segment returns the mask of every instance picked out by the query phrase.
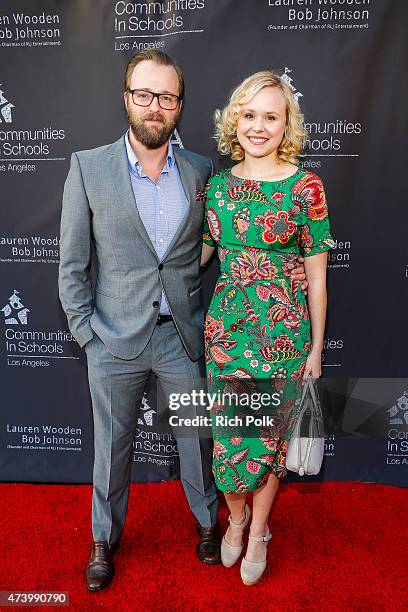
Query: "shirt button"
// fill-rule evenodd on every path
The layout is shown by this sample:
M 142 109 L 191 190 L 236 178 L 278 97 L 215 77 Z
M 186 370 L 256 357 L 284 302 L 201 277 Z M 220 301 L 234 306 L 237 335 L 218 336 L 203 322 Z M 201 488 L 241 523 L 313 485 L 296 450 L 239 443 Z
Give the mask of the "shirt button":
M 154 308 L 158 308 L 160 304 L 159 305 L 159 301 L 155 300 L 152 304 Z
M 160 189 L 160 185 L 157 185 L 157 189 Z
M 161 243 L 163 243 L 163 238 L 160 238 L 159 241 Z
M 163 212 L 161 209 L 159 212 L 162 216 Z

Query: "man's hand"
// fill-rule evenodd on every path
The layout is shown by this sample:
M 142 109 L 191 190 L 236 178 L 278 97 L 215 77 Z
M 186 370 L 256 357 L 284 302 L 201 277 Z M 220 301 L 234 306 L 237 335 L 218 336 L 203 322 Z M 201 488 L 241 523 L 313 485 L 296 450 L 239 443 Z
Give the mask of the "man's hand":
M 291 273 L 291 277 L 293 280 L 297 280 L 301 282 L 301 288 L 305 295 L 307 295 L 308 282 L 306 279 L 305 269 L 303 264 L 304 258 L 300 256 L 297 258 L 298 266 L 293 269 Z

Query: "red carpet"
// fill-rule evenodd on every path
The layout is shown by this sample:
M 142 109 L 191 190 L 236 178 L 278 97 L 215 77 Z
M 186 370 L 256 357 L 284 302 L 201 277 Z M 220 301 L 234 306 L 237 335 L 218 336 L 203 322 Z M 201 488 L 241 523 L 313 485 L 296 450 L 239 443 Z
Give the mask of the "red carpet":
M 69 591 L 71 609 L 88 610 L 101 608 L 113 610 L 215 610 L 225 612 L 232 610 L 402 610 L 408 607 L 407 521 L 406 516 L 408 490 L 391 486 L 353 483 L 281 484 L 270 523 L 274 536 L 269 548 L 269 565 L 263 581 L 255 587 L 243 587 L 239 574 L 239 565 L 228 570 L 220 566 L 205 566 L 198 561 L 194 551 L 196 540 L 194 522 L 187 507 L 179 482 L 132 486 L 126 532 L 116 559 L 116 577 L 108 589 L 97 594 L 87 594 L 83 576 L 90 545 L 91 486 L 30 485 L 0 484 L 0 559 L 0 590 Z M 221 510 L 221 527 L 225 529 L 227 511 L 224 505 Z

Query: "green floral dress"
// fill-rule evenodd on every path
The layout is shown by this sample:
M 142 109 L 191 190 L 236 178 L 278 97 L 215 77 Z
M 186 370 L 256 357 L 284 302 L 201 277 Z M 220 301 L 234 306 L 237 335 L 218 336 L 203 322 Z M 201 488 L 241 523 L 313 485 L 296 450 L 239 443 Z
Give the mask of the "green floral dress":
M 242 381 L 258 385 L 261 381 L 284 387 L 289 381 L 299 386 L 311 344 L 310 324 L 306 300 L 298 281 L 292 281 L 290 275 L 299 255 L 307 257 L 329 250 L 335 244 L 331 238 L 325 193 L 321 180 L 317 175 L 298 168 L 295 174 L 281 181 L 255 181 L 235 177 L 229 169 L 216 173 L 206 187 L 206 218 L 203 241 L 210 246 L 217 246 L 221 270 L 207 315 L 205 326 L 205 344 L 207 377 L 210 391 L 216 389 L 219 381 L 233 389 Z M 215 427 L 216 414 L 233 412 L 234 408 L 216 402 L 212 410 L 214 444 L 213 459 L 213 473 L 218 488 L 223 492 L 239 493 L 255 490 L 264 484 L 271 472 L 281 479 L 286 473 L 286 452 L 293 422 L 289 419 L 278 435 L 270 427 L 259 427 L 256 435 L 246 435 L 246 430 Z M 280 414 L 294 405 L 293 392 L 281 401 Z

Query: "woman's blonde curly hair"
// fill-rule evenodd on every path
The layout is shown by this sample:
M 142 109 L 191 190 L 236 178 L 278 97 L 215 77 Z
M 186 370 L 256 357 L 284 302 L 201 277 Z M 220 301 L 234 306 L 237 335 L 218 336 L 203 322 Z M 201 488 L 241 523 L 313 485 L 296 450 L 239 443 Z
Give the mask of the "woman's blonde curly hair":
M 260 90 L 266 87 L 277 87 L 283 95 L 286 105 L 286 126 L 284 135 L 277 151 L 278 161 L 295 163 L 302 149 L 307 133 L 303 126 L 303 115 L 289 85 L 278 75 L 271 71 L 260 71 L 248 77 L 237 87 L 232 92 L 228 104 L 222 111 L 216 110 L 214 114 L 215 126 L 215 132 L 214 137 L 218 142 L 217 150 L 224 155 L 230 154 L 232 159 L 239 161 L 245 158 L 245 152 L 238 141 L 236 131 L 237 125 L 241 112 L 241 106 L 248 103 Z

